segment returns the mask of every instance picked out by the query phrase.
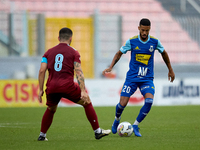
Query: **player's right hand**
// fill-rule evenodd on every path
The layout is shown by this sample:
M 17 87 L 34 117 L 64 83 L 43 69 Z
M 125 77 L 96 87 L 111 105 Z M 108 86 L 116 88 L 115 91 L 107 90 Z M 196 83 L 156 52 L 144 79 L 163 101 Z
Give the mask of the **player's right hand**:
M 175 78 L 175 72 L 174 74 L 173 70 L 170 70 L 168 74 L 168 80 L 171 82 L 173 82 Z
M 40 91 L 38 95 L 38 99 L 41 104 L 42 102 L 42 97 L 44 93 L 44 91 Z
M 107 73 L 109 73 L 113 70 L 110 68 L 105 69 L 102 73 L 104 75 Z

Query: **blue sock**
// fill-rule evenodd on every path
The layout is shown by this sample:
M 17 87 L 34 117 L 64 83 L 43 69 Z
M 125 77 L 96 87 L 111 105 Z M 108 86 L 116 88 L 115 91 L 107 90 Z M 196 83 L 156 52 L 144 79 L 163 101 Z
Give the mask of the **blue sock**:
M 151 98 L 146 98 L 145 101 L 145 103 L 141 109 L 139 114 L 136 120 L 139 122 L 141 122 L 146 116 L 150 110 L 153 102 L 153 99 Z
M 119 102 L 116 106 L 116 114 L 115 115 L 118 119 L 120 117 L 125 107 L 126 106 L 122 106 Z

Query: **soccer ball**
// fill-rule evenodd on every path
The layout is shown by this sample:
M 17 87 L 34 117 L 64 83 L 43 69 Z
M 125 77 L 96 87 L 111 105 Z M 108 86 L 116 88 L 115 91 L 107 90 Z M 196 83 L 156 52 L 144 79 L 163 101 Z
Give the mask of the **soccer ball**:
M 128 122 L 123 122 L 119 124 L 117 128 L 117 133 L 118 131 L 119 136 L 124 137 L 130 137 L 131 136 L 133 132 L 133 128 L 131 124 Z

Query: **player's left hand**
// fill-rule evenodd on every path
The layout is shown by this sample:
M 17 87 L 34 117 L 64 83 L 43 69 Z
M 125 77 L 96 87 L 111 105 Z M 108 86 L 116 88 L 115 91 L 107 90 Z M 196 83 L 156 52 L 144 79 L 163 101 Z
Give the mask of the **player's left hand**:
M 42 102 L 42 97 L 44 93 L 44 91 L 40 91 L 38 95 L 38 99 L 41 104 Z
M 171 82 L 173 82 L 175 78 L 175 74 L 172 69 L 170 72 L 169 70 L 168 76 L 168 80 Z

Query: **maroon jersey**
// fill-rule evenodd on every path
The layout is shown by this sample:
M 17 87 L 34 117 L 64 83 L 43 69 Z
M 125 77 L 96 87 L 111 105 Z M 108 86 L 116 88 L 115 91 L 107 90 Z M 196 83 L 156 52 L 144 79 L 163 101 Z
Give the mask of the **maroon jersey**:
M 65 43 L 61 43 L 56 46 L 48 50 L 43 56 L 44 57 L 47 59 L 47 66 L 49 74 L 49 75 L 46 86 L 47 86 L 46 93 L 46 94 L 55 93 L 69 93 L 73 91 L 74 89 L 74 62 L 76 62 L 81 63 L 80 59 L 80 55 L 78 51 L 77 51 L 67 44 Z

